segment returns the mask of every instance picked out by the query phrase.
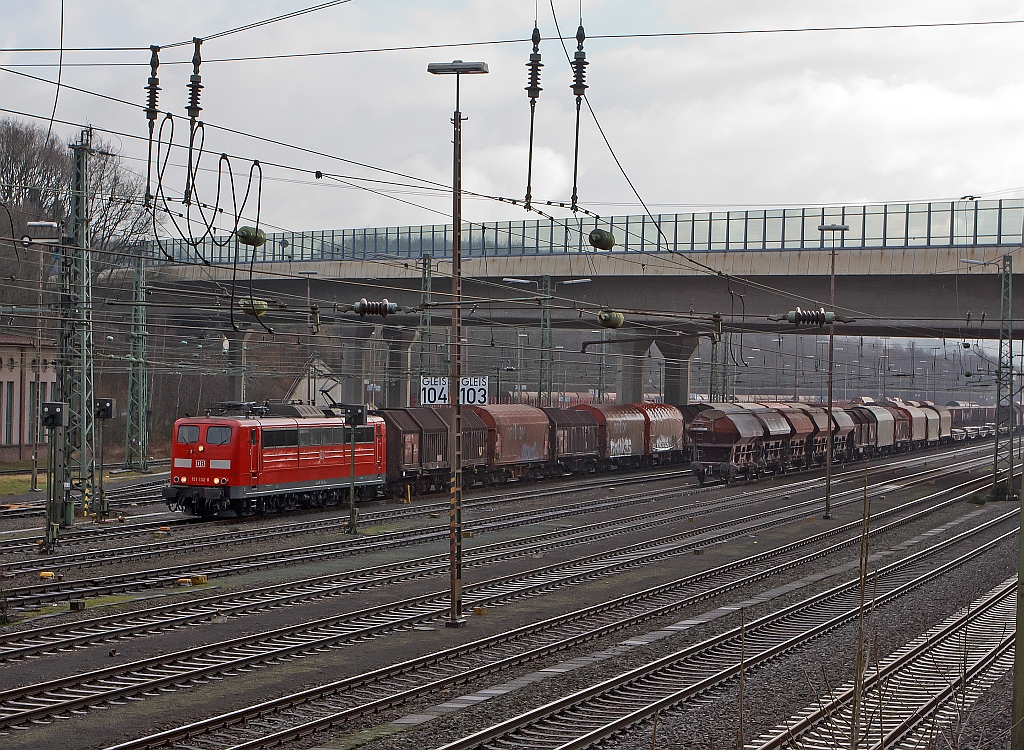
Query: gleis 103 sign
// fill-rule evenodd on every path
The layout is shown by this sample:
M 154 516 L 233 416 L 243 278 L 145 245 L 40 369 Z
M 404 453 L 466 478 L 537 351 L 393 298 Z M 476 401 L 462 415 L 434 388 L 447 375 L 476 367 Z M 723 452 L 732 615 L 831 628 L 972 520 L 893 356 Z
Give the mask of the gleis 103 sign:
M 449 381 L 447 377 L 435 377 L 421 376 L 420 393 L 420 406 L 450 405 L 450 398 L 448 385 Z M 489 401 L 489 377 L 462 377 L 459 396 L 461 405 L 486 405 Z

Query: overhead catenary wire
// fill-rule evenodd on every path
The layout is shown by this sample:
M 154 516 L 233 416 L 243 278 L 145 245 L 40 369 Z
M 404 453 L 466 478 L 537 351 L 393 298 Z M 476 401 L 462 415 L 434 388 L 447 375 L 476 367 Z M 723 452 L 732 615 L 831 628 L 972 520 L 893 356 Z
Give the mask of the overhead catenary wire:
M 611 40 L 718 37 L 760 35 L 824 33 L 858 31 L 872 31 L 1013 26 L 1024 24 L 1024 19 L 992 19 L 976 21 L 927 22 L 900 24 L 863 24 L 767 28 L 696 30 L 676 32 L 643 32 L 591 35 L 590 40 Z M 491 40 L 375 47 L 352 49 L 210 58 L 207 63 L 244 62 L 330 56 L 367 54 L 530 43 L 530 37 Z M 67 47 L 66 52 L 133 52 L 149 50 L 148 46 L 99 46 L 95 47 Z M 0 53 L 38 53 L 57 52 L 59 48 L 45 47 L 0 47 Z M 130 66 L 139 67 L 146 64 L 141 62 L 101 62 L 97 63 L 68 63 L 64 65 L 77 67 Z M 31 63 L 27 64 L 14 64 L 20 67 L 54 67 L 53 63 Z M 165 61 L 165 65 L 188 65 L 190 60 Z M 185 40 L 165 47 L 188 45 L 192 40 Z M 204 37 L 209 40 L 225 34 L 221 33 Z M 562 37 L 566 41 L 575 37 Z
M 688 258 L 686 260 L 691 263 L 697 264 L 703 266 L 704 266 L 705 272 L 711 273 L 715 273 L 721 276 L 726 276 L 723 273 L 705 264 L 700 264 L 696 261 Z M 122 134 L 131 137 L 138 137 L 136 136 L 132 136 L 129 134 Z M 101 131 L 106 132 L 114 132 L 112 131 L 104 131 L 100 128 Z M 748 280 L 747 279 L 747 283 L 755 283 Z M 168 211 L 169 214 L 173 215 L 173 212 Z M 759 285 L 762 287 L 767 288 L 765 285 Z M 787 296 L 783 291 L 782 295 Z M 413 179 L 418 179 L 416 178 L 410 178 Z M 774 291 L 779 291 L 778 289 Z M 788 295 L 789 297 L 793 295 Z M 660 226 L 659 229 L 660 232 Z M 135 106 L 137 105 L 132 105 Z
M 60 0 L 60 13 L 59 30 L 60 46 L 58 64 L 58 75 L 54 97 L 54 101 L 45 141 L 48 143 L 52 132 L 53 122 L 58 104 L 63 72 L 64 40 L 64 0 Z
M 249 23 L 210 34 L 202 38 L 206 40 L 212 40 L 287 20 L 322 10 L 351 2 L 353 0 L 329 0 L 325 2 L 254 22 Z M 195 40 L 186 40 L 169 44 L 163 45 L 165 49 L 188 45 Z

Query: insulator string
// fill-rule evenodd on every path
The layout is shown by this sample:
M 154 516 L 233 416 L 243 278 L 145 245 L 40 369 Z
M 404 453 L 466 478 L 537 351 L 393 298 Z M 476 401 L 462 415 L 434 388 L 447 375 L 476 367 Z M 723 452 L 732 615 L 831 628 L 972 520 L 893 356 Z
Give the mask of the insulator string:
M 572 64 L 574 75 L 571 88 L 576 97 L 576 110 L 573 185 L 570 208 L 574 212 L 578 211 L 578 176 L 580 120 L 582 99 L 588 86 L 585 81 L 586 77 L 585 69 L 588 64 L 584 50 L 585 33 L 582 24 L 578 28 L 576 35 L 578 45 Z
M 158 96 L 160 91 L 158 74 L 160 46 L 152 45 L 151 50 L 151 74 L 146 87 L 147 95 L 147 107 L 145 111 L 148 122 L 148 146 L 147 169 L 145 200 L 145 207 L 150 208 L 153 197 L 151 189 L 152 177 L 153 142 L 155 126 L 159 114 L 158 103 Z
M 190 120 L 190 136 L 188 154 L 188 164 L 183 202 L 187 206 L 191 201 L 192 191 L 193 153 L 197 119 L 202 109 L 200 101 L 202 87 L 200 71 L 202 39 L 197 37 L 193 39 L 195 47 L 194 55 L 192 59 L 193 71 L 188 87 L 189 91 L 189 104 L 187 110 Z
M 527 66 L 529 71 L 528 85 L 525 89 L 530 99 L 530 123 L 527 186 L 525 200 L 525 209 L 530 212 L 532 205 L 532 166 L 534 146 L 536 101 L 542 90 L 540 86 L 541 69 L 543 65 L 539 48 L 541 37 L 536 21 L 532 36 L 533 49 Z

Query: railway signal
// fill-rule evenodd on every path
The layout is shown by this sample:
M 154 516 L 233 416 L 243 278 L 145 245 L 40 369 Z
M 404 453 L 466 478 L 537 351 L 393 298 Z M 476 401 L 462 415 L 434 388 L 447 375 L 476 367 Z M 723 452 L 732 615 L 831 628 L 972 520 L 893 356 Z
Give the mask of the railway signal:
M 367 408 L 365 404 L 349 405 L 344 407 L 345 421 L 348 426 L 350 441 L 350 471 L 349 494 L 349 519 L 347 533 L 356 535 L 357 529 L 358 513 L 355 503 L 355 487 L 356 459 L 355 452 L 357 427 L 365 426 L 367 422 Z
M 64 455 L 66 444 L 63 438 L 63 432 L 69 425 L 69 413 L 68 404 L 61 402 L 46 402 L 41 405 L 40 414 L 41 425 L 47 430 L 50 449 L 48 453 L 47 484 L 48 491 L 46 509 L 45 549 L 47 553 L 52 552 L 68 509 L 70 484 Z
M 98 473 L 97 478 L 97 519 L 101 521 L 107 517 L 109 508 L 103 484 L 103 474 L 104 468 L 103 453 L 104 427 L 107 420 L 117 418 L 116 400 L 112 398 L 96 398 L 94 402 L 94 413 L 97 429 L 97 454 L 98 464 L 97 469 Z

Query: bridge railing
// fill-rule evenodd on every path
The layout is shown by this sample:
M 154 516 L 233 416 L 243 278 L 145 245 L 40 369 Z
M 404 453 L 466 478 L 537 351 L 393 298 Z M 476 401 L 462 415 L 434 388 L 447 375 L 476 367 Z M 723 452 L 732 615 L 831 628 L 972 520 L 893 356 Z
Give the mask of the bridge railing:
M 818 231 L 819 224 L 847 224 L 850 231 L 834 238 L 838 247 L 859 249 L 970 246 L 1020 246 L 1024 221 L 1024 199 L 988 200 L 765 209 L 648 215 L 464 223 L 462 230 L 463 257 L 497 257 L 595 252 L 586 239 L 592 229 L 601 228 L 613 233 L 617 243 L 611 253 L 652 252 L 710 253 L 830 249 L 833 238 Z M 439 259 L 451 256 L 452 225 L 412 226 L 269 233 L 265 245 L 255 250 L 257 263 L 391 259 L 418 259 L 427 254 Z M 178 239 L 149 243 L 149 254 L 155 263 L 251 263 L 251 248 L 236 245 L 225 236 L 197 241 Z

